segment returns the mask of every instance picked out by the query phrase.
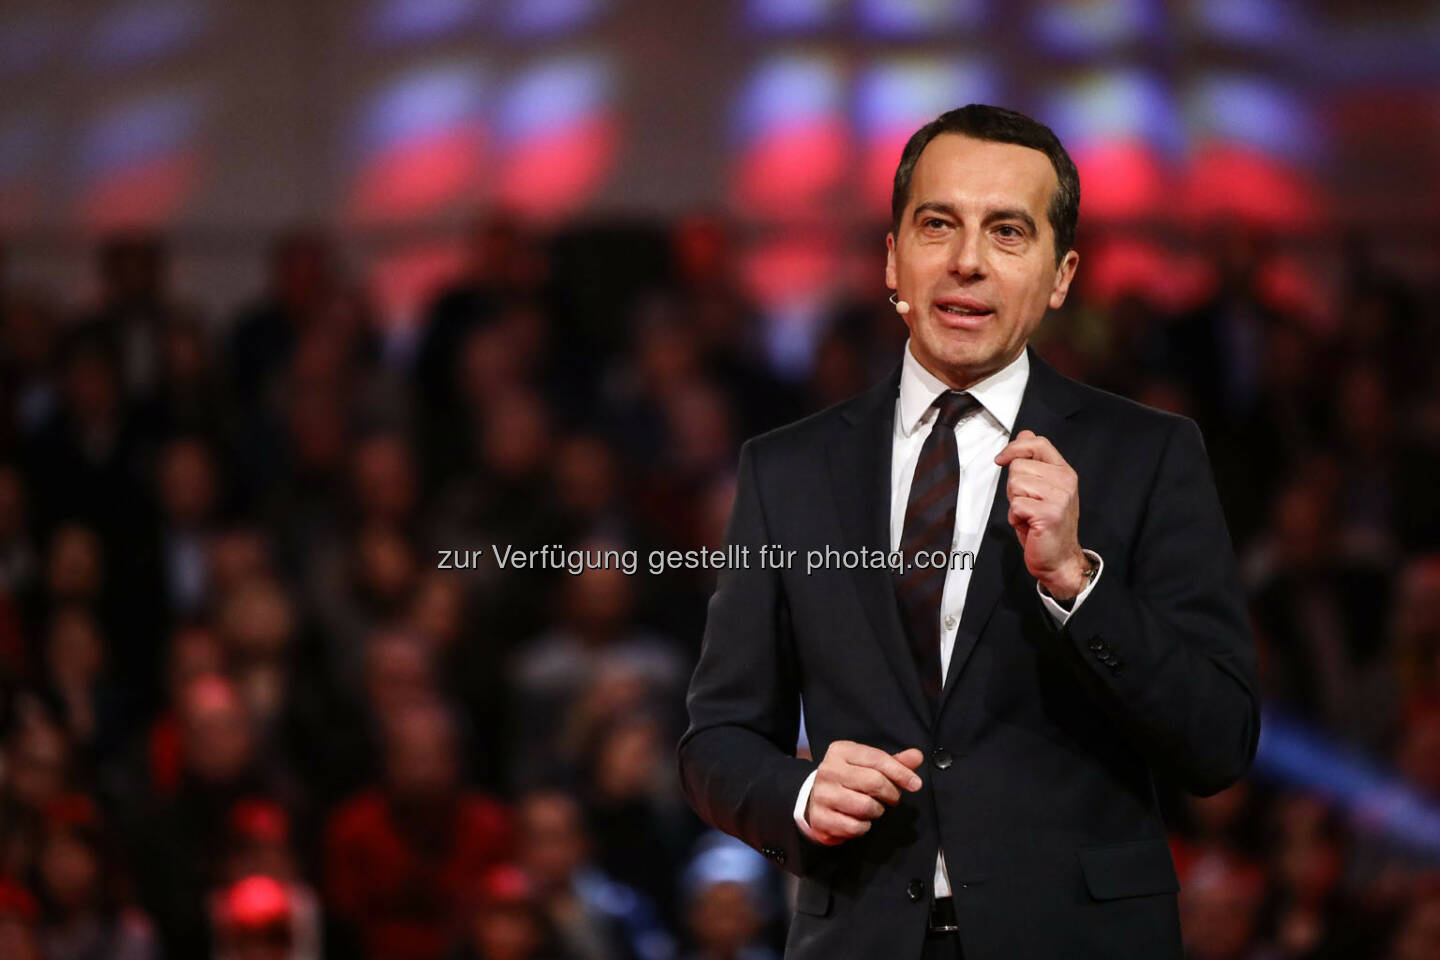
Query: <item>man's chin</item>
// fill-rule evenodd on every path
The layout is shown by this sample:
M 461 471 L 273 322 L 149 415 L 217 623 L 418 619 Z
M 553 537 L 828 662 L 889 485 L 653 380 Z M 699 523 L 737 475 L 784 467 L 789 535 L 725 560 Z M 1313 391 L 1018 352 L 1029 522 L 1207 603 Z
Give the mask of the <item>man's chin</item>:
M 977 342 L 955 342 L 953 340 L 942 345 L 941 349 L 936 352 L 938 359 L 949 368 L 966 370 L 984 366 L 993 359 L 995 352 L 988 344 Z
M 935 374 L 952 385 L 959 384 L 968 385 L 1002 368 L 1010 358 L 1002 355 L 1003 351 L 993 343 L 970 340 L 958 341 L 949 337 L 939 345 L 939 349 L 929 349 L 926 354 L 932 361 L 923 364 Z

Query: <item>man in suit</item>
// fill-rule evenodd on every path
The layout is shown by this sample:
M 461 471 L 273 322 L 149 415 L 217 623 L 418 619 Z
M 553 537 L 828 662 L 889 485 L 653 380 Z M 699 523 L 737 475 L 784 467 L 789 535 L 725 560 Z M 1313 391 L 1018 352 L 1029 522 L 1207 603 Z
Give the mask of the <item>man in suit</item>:
M 726 543 L 749 547 L 751 562 L 720 575 L 687 701 L 690 723 L 677 748 L 684 793 L 702 819 L 758 849 L 800 878 L 786 952 L 787 958 L 1179 958 L 1178 885 L 1155 795 L 1157 776 L 1207 796 L 1238 780 L 1252 761 L 1259 730 L 1255 659 L 1234 559 L 1200 434 L 1192 423 L 1059 376 L 1026 345 L 1046 310 L 1061 307 L 1075 272 L 1079 184 L 1074 165 L 1051 130 L 1013 111 L 974 104 L 942 115 L 910 138 L 896 172 L 885 276 L 910 335 L 903 358 L 887 379 L 856 398 L 745 443 Z M 797 550 L 794 564 L 775 562 L 758 562 L 762 545 Z M 809 744 L 818 764 L 795 756 L 802 702 Z M 802 562 L 808 550 L 834 548 L 827 563 Z

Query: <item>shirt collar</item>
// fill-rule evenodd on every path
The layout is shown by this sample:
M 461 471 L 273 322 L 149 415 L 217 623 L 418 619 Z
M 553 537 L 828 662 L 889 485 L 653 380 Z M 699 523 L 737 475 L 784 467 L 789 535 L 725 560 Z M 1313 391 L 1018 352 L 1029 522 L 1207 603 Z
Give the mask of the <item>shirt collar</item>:
M 1009 433 L 1013 433 L 1015 422 L 1028 380 L 1029 370 L 1028 349 L 1022 349 L 1015 360 L 969 388 L 967 392 L 980 402 L 984 410 Z M 903 436 L 909 437 L 930 419 L 931 406 L 938 395 L 951 388 L 923 367 L 912 353 L 907 339 L 903 359 L 899 391 L 899 427 Z

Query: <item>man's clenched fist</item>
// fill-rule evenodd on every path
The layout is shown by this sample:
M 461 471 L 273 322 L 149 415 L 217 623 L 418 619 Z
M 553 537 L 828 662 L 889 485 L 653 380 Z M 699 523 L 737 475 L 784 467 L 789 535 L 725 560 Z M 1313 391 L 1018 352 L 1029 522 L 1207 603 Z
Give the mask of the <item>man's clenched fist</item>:
M 818 768 L 804 816 L 822 844 L 833 846 L 869 831 L 872 822 L 884 812 L 886 805 L 892 806 L 900 801 L 900 787 L 913 792 L 921 788 L 921 778 L 913 772 L 923 762 L 924 754 L 919 748 L 910 748 L 892 755 L 880 749 L 851 741 L 837 740 L 830 744 Z
M 1009 503 L 1008 520 L 1019 540 L 1028 571 L 1057 600 L 1069 601 L 1085 588 L 1085 572 L 1090 564 L 1078 542 L 1079 501 L 1077 475 L 1048 439 L 1023 429 L 994 459 L 999 466 L 1009 465 L 1006 493 Z

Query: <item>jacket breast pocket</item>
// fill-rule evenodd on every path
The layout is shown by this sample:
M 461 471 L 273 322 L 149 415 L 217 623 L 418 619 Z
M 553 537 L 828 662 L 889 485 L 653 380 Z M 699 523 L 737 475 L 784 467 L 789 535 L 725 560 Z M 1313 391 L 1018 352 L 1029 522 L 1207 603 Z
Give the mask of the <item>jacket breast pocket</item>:
M 1180 886 L 1167 842 L 1162 838 L 1083 848 L 1077 851 L 1087 888 L 1093 899 L 1102 900 L 1179 892 Z
M 825 879 L 813 876 L 804 876 L 799 881 L 795 908 L 797 912 L 815 916 L 828 916 L 832 903 L 832 890 L 830 882 Z

